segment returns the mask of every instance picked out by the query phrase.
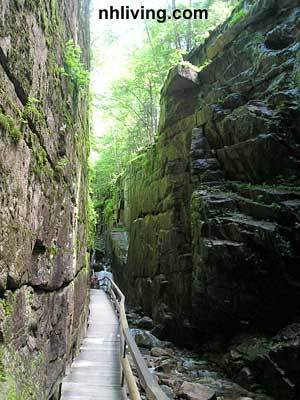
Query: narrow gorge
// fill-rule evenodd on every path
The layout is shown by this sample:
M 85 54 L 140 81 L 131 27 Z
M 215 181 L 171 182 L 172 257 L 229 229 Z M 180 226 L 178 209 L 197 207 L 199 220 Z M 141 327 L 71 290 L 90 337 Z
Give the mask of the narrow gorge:
M 95 47 L 97 31 L 91 40 L 90 31 L 96 30 L 91 19 L 99 4 L 85 0 L 0 0 L 0 400 L 112 399 L 105 388 L 94 396 L 62 394 L 62 380 L 70 375 L 73 361 L 90 345 L 106 343 L 106 338 L 86 335 L 92 324 L 103 325 L 105 335 L 113 337 L 114 352 L 121 341 L 123 357 L 130 352 L 120 329 L 121 311 L 115 306 L 113 334 L 108 330 L 111 304 L 103 293 L 98 274 L 111 268 L 114 280 L 126 297 L 126 309 L 132 335 L 144 324 L 143 330 L 154 335 L 157 345 L 146 345 L 142 352 L 153 378 L 170 398 L 181 400 L 300 400 L 300 139 L 300 0 L 227 0 L 189 1 L 190 7 L 208 7 L 216 21 L 200 29 L 193 21 L 180 29 L 178 25 L 163 34 L 149 21 L 142 21 L 134 36 L 111 23 L 102 30 L 114 68 L 103 69 L 105 49 Z M 145 47 L 132 44 L 131 53 L 140 57 L 127 65 L 113 45 L 127 35 L 129 43 L 144 35 Z M 165 399 L 150 396 L 138 375 L 131 352 L 129 359 L 142 399 Z M 103 352 L 95 353 L 89 374 L 106 362 L 111 342 Z M 89 301 L 99 294 L 106 299 L 106 317 Z M 152 53 L 173 35 L 169 55 Z M 110 148 L 110 157 L 102 164 L 92 163 L 96 153 L 103 155 Z M 106 87 L 106 82 L 122 68 L 127 68 L 125 75 Z M 93 80 L 105 87 L 106 95 L 93 93 Z M 118 391 L 125 395 L 123 369 Z M 126 142 L 117 128 L 128 128 Z M 119 124 L 104 123 L 104 114 Z M 125 112 L 118 110 L 118 100 L 127 107 Z M 116 146 L 129 155 L 121 159 Z M 155 95 L 160 98 L 159 108 L 155 103 Z M 160 94 L 155 90 L 164 82 Z M 98 128 L 102 143 L 95 133 Z

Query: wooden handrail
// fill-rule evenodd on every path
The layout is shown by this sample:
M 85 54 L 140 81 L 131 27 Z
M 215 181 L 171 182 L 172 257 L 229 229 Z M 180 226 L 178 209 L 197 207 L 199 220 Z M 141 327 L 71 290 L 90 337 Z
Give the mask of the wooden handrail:
M 125 378 L 127 384 L 131 400 L 139 400 L 141 399 L 131 367 L 127 357 L 127 350 L 130 352 L 138 374 L 141 385 L 145 391 L 147 400 L 170 400 L 161 389 L 148 368 L 142 355 L 139 350 L 137 345 L 130 331 L 127 320 L 125 309 L 125 296 L 116 284 L 109 277 L 100 278 L 100 282 L 104 281 L 104 285 L 114 305 L 118 315 L 120 326 L 121 361 L 122 371 L 122 385 Z

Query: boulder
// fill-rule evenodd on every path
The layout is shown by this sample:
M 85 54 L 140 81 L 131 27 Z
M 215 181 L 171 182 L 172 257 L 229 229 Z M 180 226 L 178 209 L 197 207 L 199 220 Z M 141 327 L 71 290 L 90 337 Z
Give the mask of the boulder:
M 270 339 L 264 337 L 252 336 L 238 339 L 239 343 L 233 345 L 228 355 L 227 364 L 231 376 L 244 386 L 254 390 L 255 381 L 261 383 L 268 391 L 272 395 L 277 399 L 293 399 L 297 397 L 297 391 L 300 385 L 299 373 L 300 349 L 300 323 L 295 323 L 282 330 Z
M 138 346 L 141 347 L 150 349 L 154 347 L 166 347 L 170 346 L 170 342 L 165 342 L 160 340 L 149 332 L 139 329 L 131 329 L 131 332 Z
M 150 317 L 144 316 L 144 317 L 138 320 L 137 323 L 137 327 L 140 329 L 144 329 L 150 331 L 154 328 L 154 324 L 153 321 Z
M 159 372 L 168 373 L 172 372 L 172 371 L 176 370 L 176 369 L 178 365 L 177 361 L 174 359 L 167 359 L 159 362 L 159 364 L 155 367 L 155 371 Z
M 160 386 L 163 391 L 167 396 L 168 398 L 173 399 L 174 399 L 174 393 L 172 389 L 168 386 L 164 385 L 162 385 Z
M 197 383 L 185 382 L 181 385 L 181 386 L 178 393 L 179 398 L 191 400 L 217 400 L 217 398 L 215 392 L 203 385 Z
M 155 357 L 157 357 L 172 356 L 174 353 L 175 352 L 171 349 L 157 347 L 153 347 L 151 350 L 151 355 Z
M 167 79 L 163 88 L 163 93 L 164 91 L 168 94 L 171 94 L 183 91 L 187 89 L 192 89 L 198 86 L 198 73 L 196 69 L 192 64 L 187 65 L 179 64 L 170 70 Z
M 292 44 L 294 40 L 293 36 L 287 24 L 277 26 L 267 34 L 266 38 L 265 43 L 268 49 L 275 50 L 280 50 L 285 48 Z

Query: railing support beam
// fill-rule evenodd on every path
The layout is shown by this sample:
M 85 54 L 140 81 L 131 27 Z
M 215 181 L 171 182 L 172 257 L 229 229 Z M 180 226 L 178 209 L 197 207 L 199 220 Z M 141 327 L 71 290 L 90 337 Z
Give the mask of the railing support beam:
M 131 335 L 127 320 L 125 309 L 125 297 L 116 284 L 109 277 L 105 277 L 99 281 L 103 281 L 107 288 L 107 292 L 115 308 L 116 314 L 118 315 L 120 326 L 121 365 L 122 369 L 121 384 L 123 387 L 125 379 L 128 388 L 131 400 L 141 400 L 140 393 L 127 356 L 127 346 L 131 355 L 137 371 L 141 385 L 144 389 L 148 400 L 169 400 L 165 393 L 161 390 L 158 384 L 149 370 L 142 355 L 139 350 L 134 339 Z

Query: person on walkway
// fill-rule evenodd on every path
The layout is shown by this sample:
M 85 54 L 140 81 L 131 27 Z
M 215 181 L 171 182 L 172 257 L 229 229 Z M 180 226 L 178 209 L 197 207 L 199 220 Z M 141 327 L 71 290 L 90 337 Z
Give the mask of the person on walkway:
M 107 266 L 104 266 L 104 270 L 97 273 L 99 286 L 100 288 L 107 285 L 107 281 L 103 281 L 104 278 L 106 277 L 112 280 L 113 282 L 113 276 L 111 272 L 110 271 Z
M 91 276 L 91 288 L 94 289 L 98 288 L 98 280 L 97 276 L 95 272 L 93 272 L 93 274 Z

